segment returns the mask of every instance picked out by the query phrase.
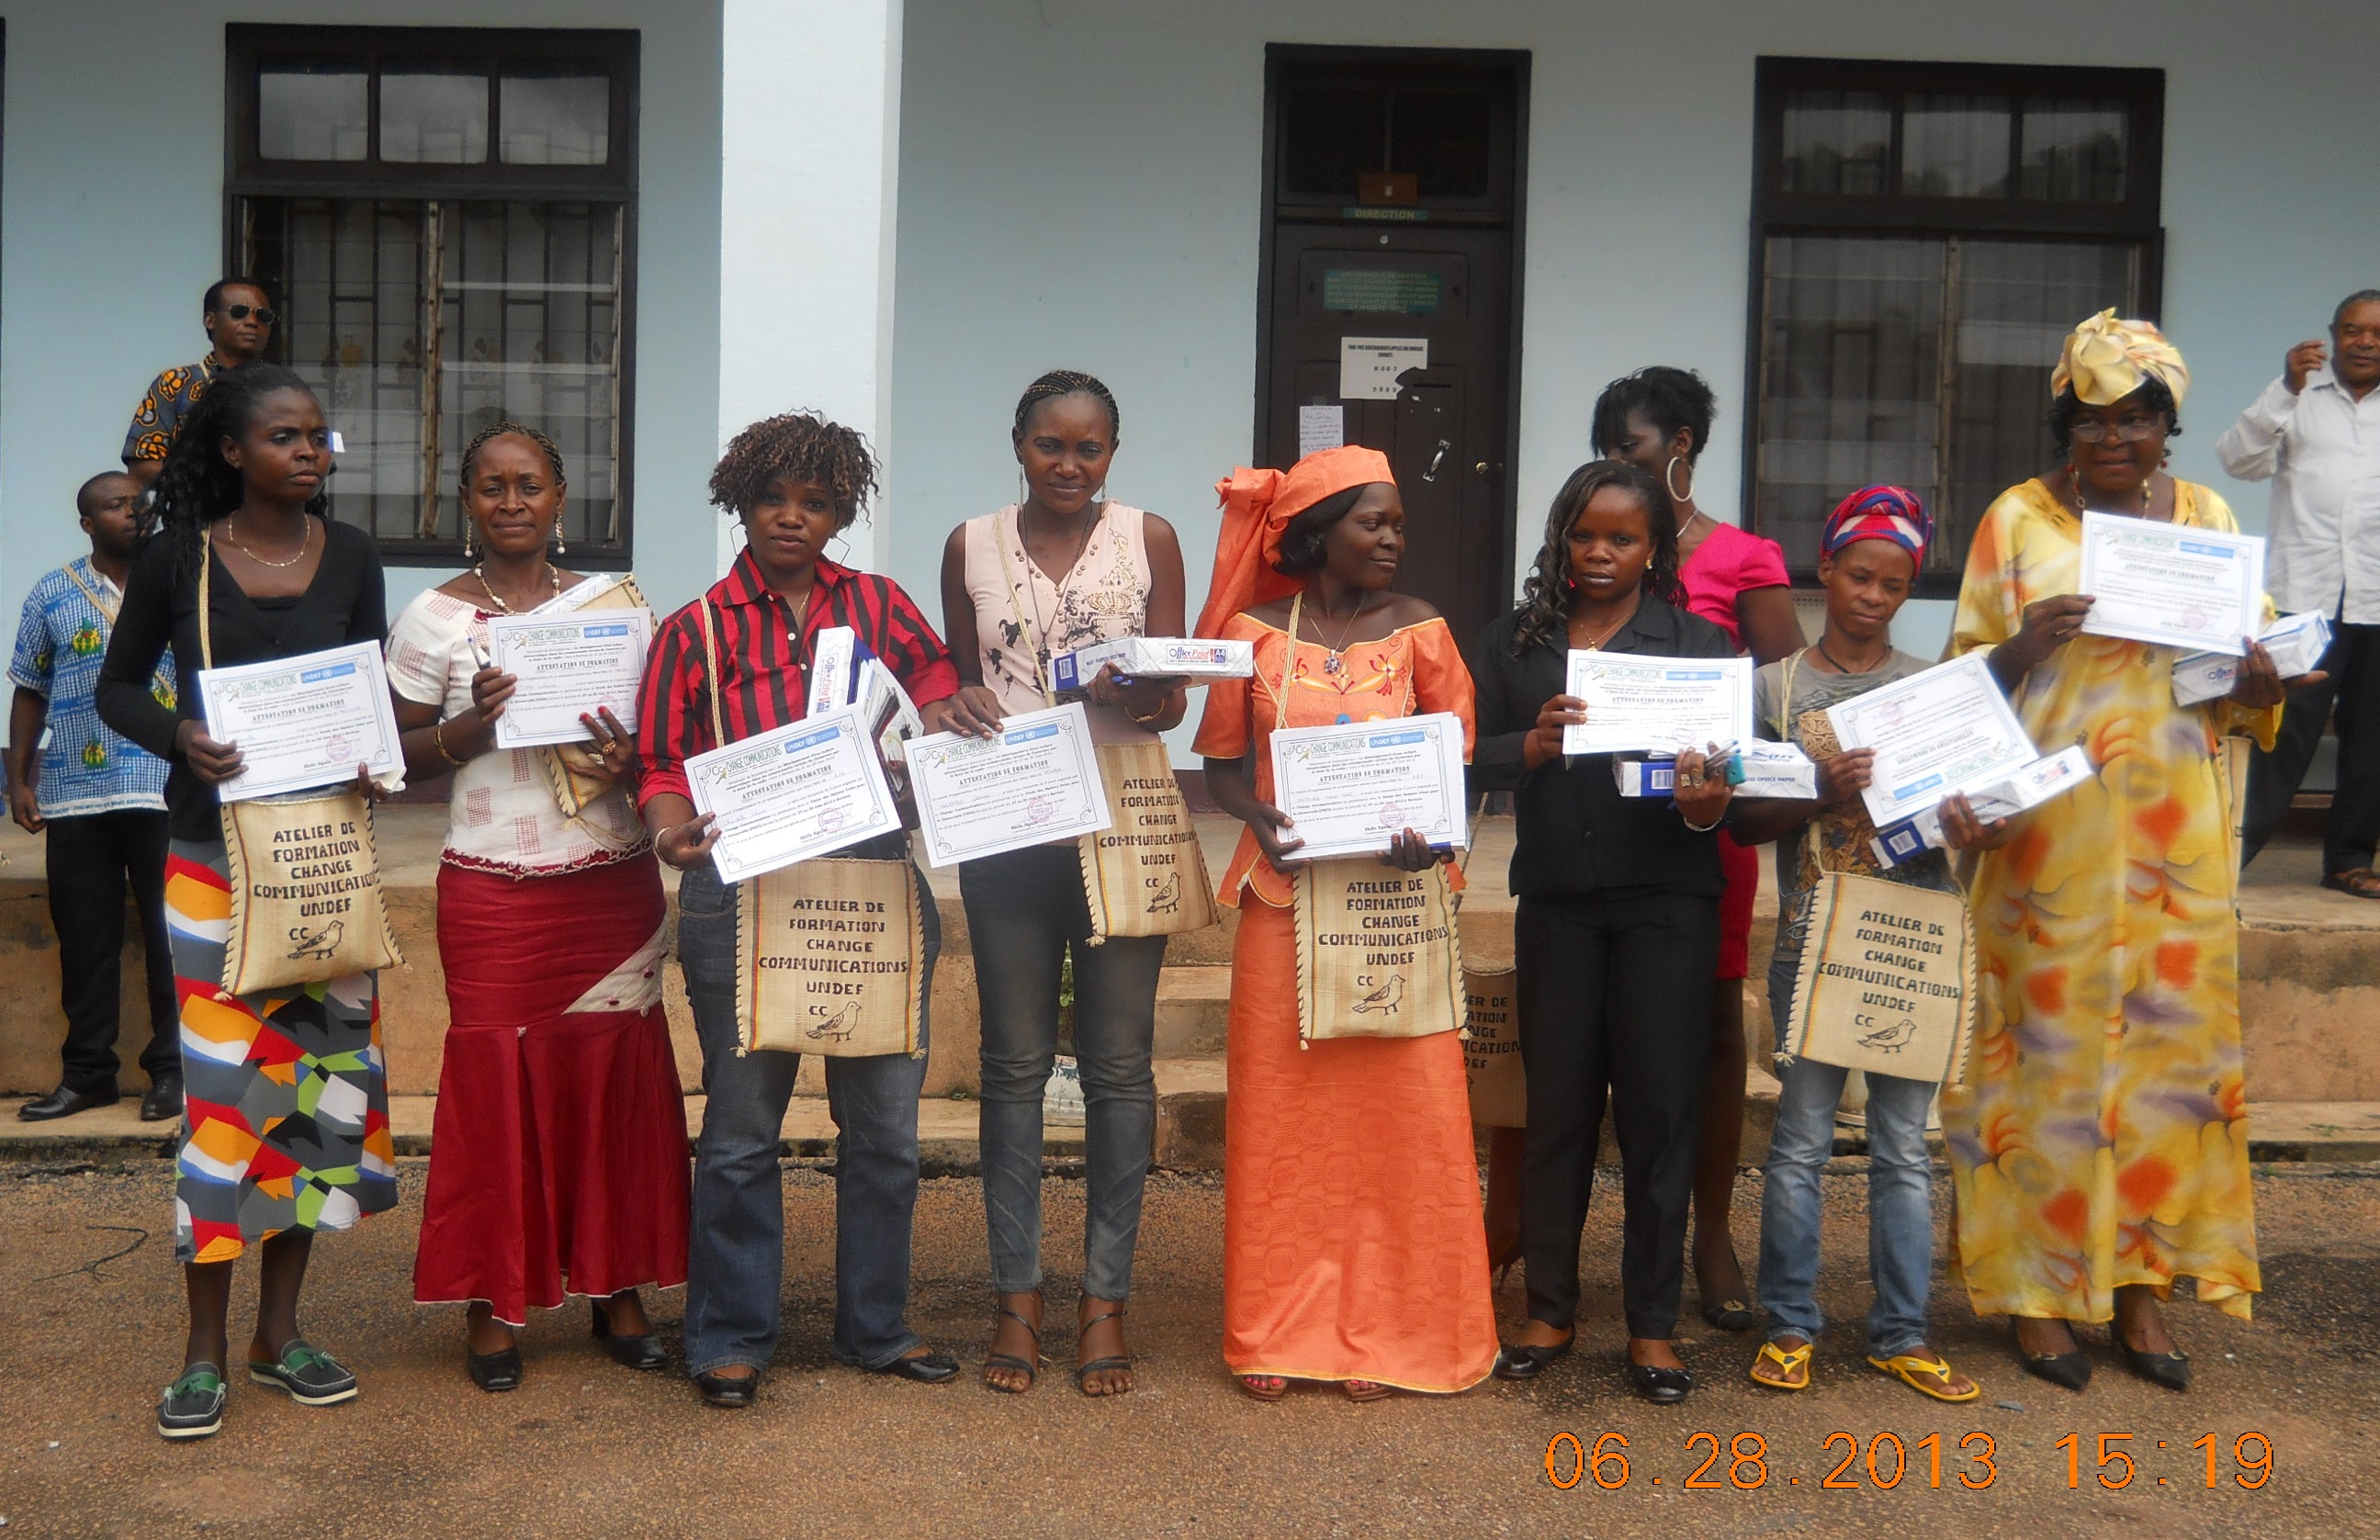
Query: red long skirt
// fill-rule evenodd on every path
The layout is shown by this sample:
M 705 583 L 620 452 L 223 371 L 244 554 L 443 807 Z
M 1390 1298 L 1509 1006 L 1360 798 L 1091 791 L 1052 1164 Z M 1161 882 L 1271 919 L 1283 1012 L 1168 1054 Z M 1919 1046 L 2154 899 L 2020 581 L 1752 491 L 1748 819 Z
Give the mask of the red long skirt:
M 635 1286 L 683 1284 L 688 1250 L 689 1165 L 684 1103 L 660 996 L 666 909 L 657 867 L 650 853 L 629 861 L 528 879 L 441 864 L 437 926 L 450 1006 L 415 1278 L 418 1303 L 488 1302 L 496 1319 L 521 1326 L 530 1306 L 554 1307 L 569 1293 L 601 1297 Z

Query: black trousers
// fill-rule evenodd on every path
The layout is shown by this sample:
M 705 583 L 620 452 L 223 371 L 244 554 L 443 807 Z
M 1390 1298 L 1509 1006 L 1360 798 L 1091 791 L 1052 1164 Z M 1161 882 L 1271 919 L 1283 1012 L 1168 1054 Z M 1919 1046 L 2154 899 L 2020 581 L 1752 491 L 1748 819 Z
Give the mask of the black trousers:
M 180 1074 L 177 1005 L 164 899 L 169 816 L 164 812 L 134 810 L 51 819 L 47 827 L 47 864 L 50 914 L 59 943 L 62 1006 L 68 1025 L 62 1051 L 64 1085 L 81 1094 L 105 1094 L 116 1088 L 119 1066 L 116 1051 L 121 1006 L 120 974 L 128 887 L 138 906 L 144 941 L 151 1040 L 140 1055 L 140 1064 L 152 1082 L 161 1074 Z
M 1623 1170 L 1622 1297 L 1630 1336 L 1665 1340 L 1672 1336 L 1679 1314 L 1690 1203 L 1698 1156 L 1719 937 L 1718 899 L 1637 890 L 1589 897 L 1518 900 L 1515 921 L 1519 1042 L 1527 1078 L 1526 1156 L 1521 1204 L 1529 1317 L 1565 1329 L 1575 1325 L 1582 1231 L 1588 1212 L 1607 1093 L 1612 1106 Z
M 2314 755 L 2325 726 L 2336 708 L 2338 753 L 2337 785 L 2325 831 L 2324 872 L 2332 873 L 2373 866 L 2380 833 L 2380 625 L 2339 624 L 2320 667 L 2330 676 L 2318 685 L 2289 692 L 2273 752 L 2255 751 L 2251 763 L 2242 840 L 2242 863 L 2252 860 L 2279 827 Z

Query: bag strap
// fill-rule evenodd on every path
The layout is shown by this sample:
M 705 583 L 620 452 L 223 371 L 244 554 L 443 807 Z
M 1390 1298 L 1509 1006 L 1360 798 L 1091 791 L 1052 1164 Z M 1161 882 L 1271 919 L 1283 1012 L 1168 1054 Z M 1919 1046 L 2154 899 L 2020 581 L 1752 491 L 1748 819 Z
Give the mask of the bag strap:
M 197 594 L 198 623 L 202 668 L 212 669 L 211 622 L 211 571 L 212 564 L 211 529 L 201 529 L 201 558 Z
M 1037 642 L 1035 683 L 1049 708 L 1058 704 L 1050 687 L 1048 672 L 1051 660 L 1048 632 L 1038 625 L 1029 624 L 1018 599 L 1019 583 L 1010 556 L 1008 537 L 1001 527 L 1001 513 L 994 513 L 991 534 L 1001 564 L 1004 589 L 1020 635 L 1032 635 Z M 1014 527 L 1017 543 L 1022 546 L 1021 504 L 1014 510 Z
M 98 591 L 86 582 L 75 569 L 74 564 L 70 563 L 61 569 L 82 593 L 111 630 L 119 620 L 120 606 L 112 604 Z M 162 661 L 152 672 L 152 684 L 171 695 L 179 695 L 174 683 L 166 678 Z
M 706 669 L 706 687 L 713 732 L 713 747 L 726 747 L 721 697 L 721 681 L 713 616 L 709 600 L 707 594 L 696 600 L 703 642 Z

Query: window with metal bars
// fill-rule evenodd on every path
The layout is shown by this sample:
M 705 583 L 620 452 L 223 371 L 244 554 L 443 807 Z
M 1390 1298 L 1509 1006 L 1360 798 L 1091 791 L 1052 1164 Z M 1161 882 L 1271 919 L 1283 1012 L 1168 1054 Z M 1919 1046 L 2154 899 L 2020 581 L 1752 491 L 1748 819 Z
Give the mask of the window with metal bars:
M 1938 526 L 1919 591 L 1954 592 L 1974 526 L 1994 496 L 2050 466 L 2047 378 L 2069 330 L 2100 309 L 2154 317 L 2158 298 L 2161 72 L 1763 58 L 1758 64 L 1751 352 L 1755 364 L 1747 427 L 1746 523 L 1781 543 L 1797 574 L 1814 570 L 1824 516 L 1845 493 L 1872 481 L 1902 484 L 1926 499 Z
M 463 521 L 457 487 L 461 451 L 481 428 L 507 418 L 540 428 L 565 455 L 569 487 L 563 527 L 576 566 L 625 566 L 630 555 L 629 419 L 635 213 L 635 33 L 233 26 L 228 268 L 265 282 L 282 313 L 273 354 L 313 382 L 345 445 L 330 487 L 334 516 L 370 530 L 389 561 L 439 564 L 460 558 Z

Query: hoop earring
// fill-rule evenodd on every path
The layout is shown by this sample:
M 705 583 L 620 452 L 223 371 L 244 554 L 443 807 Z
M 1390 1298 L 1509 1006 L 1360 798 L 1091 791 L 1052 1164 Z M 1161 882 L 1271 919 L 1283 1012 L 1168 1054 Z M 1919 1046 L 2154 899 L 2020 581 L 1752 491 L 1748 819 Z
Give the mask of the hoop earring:
M 1674 503 L 1683 503 L 1692 502 L 1692 469 L 1689 466 L 1689 486 L 1684 491 L 1678 491 L 1674 483 L 1674 470 L 1681 462 L 1682 456 L 1672 455 L 1665 466 L 1663 479 L 1664 489 Z

